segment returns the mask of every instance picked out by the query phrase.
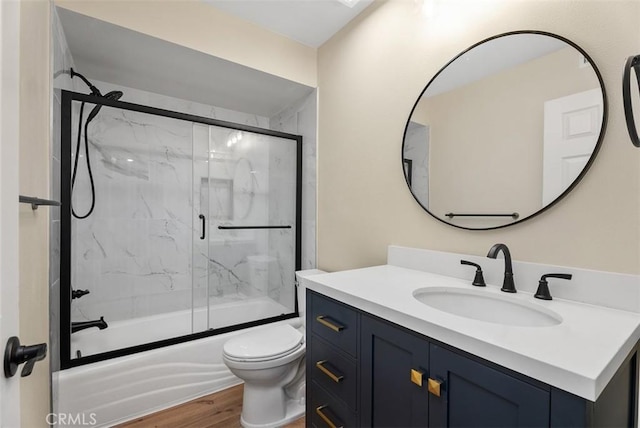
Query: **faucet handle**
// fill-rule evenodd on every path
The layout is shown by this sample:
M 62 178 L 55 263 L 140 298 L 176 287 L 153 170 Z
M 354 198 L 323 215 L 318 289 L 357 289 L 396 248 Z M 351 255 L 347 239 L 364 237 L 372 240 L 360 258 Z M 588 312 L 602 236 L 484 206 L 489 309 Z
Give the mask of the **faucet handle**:
M 548 300 L 552 300 L 552 296 L 550 294 L 548 286 L 547 278 L 556 278 L 568 280 L 572 280 L 572 274 L 556 273 L 544 274 L 539 281 L 539 285 L 534 297 L 539 299 Z
M 74 289 L 76 290 L 72 290 L 72 299 L 77 299 L 82 297 L 85 295 L 90 293 L 90 291 L 88 290 L 84 290 Z
M 466 260 L 462 260 L 460 261 L 462 265 L 468 265 L 476 267 L 476 271 L 474 279 L 471 285 L 483 287 L 487 285 L 486 284 L 483 275 L 482 269 L 480 265 Z

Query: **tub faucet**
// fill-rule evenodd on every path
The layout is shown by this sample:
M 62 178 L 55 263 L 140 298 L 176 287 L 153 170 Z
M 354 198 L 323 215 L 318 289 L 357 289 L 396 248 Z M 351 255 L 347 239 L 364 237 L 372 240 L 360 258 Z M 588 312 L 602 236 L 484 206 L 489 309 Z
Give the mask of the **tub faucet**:
M 78 331 L 83 330 L 88 328 L 97 327 L 101 330 L 107 328 L 108 324 L 105 322 L 104 317 L 100 317 L 100 319 L 98 320 L 79 322 L 72 322 L 71 329 L 71 333 L 74 333 Z
M 487 257 L 495 259 L 497 258 L 498 252 L 502 251 L 504 255 L 505 263 L 505 268 L 503 284 L 501 291 L 510 293 L 514 293 L 517 291 L 515 287 L 513 276 L 512 263 L 510 252 L 508 248 L 505 244 L 499 243 L 492 246 L 487 255 Z

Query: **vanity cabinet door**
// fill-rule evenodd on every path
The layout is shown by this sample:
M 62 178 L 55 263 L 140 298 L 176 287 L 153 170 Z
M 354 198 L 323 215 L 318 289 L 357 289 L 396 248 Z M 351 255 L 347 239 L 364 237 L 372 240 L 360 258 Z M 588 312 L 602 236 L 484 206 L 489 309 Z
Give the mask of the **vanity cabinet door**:
M 538 427 L 549 426 L 550 402 L 550 392 L 461 355 L 433 344 L 430 348 L 430 378 L 439 383 L 439 394 L 430 392 L 429 397 L 429 427 Z
M 361 391 L 361 427 L 414 427 L 427 425 L 428 399 L 426 384 L 429 355 L 429 344 L 424 338 L 363 314 L 361 320 L 361 357 L 360 361 Z

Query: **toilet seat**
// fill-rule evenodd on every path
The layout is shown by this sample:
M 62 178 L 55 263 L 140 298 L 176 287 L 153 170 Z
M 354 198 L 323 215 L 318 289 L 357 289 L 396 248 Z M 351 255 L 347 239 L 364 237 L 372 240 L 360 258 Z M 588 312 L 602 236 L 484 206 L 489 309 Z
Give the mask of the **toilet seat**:
M 295 352 L 304 345 L 304 337 L 302 333 L 288 324 L 283 324 L 242 334 L 226 342 L 223 348 L 223 354 L 228 360 L 242 362 L 263 362 L 281 358 Z

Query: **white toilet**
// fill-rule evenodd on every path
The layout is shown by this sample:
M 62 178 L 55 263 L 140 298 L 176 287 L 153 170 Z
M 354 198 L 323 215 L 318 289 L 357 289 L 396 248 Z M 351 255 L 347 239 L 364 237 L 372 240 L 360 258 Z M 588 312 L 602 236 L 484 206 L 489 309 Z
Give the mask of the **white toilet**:
M 305 321 L 305 288 L 300 279 L 323 272 L 315 269 L 296 272 L 298 287 L 298 307 L 302 326 L 296 329 L 292 325 L 284 323 L 256 329 L 233 338 L 226 342 L 223 348 L 223 360 L 232 373 L 244 381 L 244 391 L 241 421 L 242 426 L 248 428 L 275 428 L 299 418 L 305 411 Z

